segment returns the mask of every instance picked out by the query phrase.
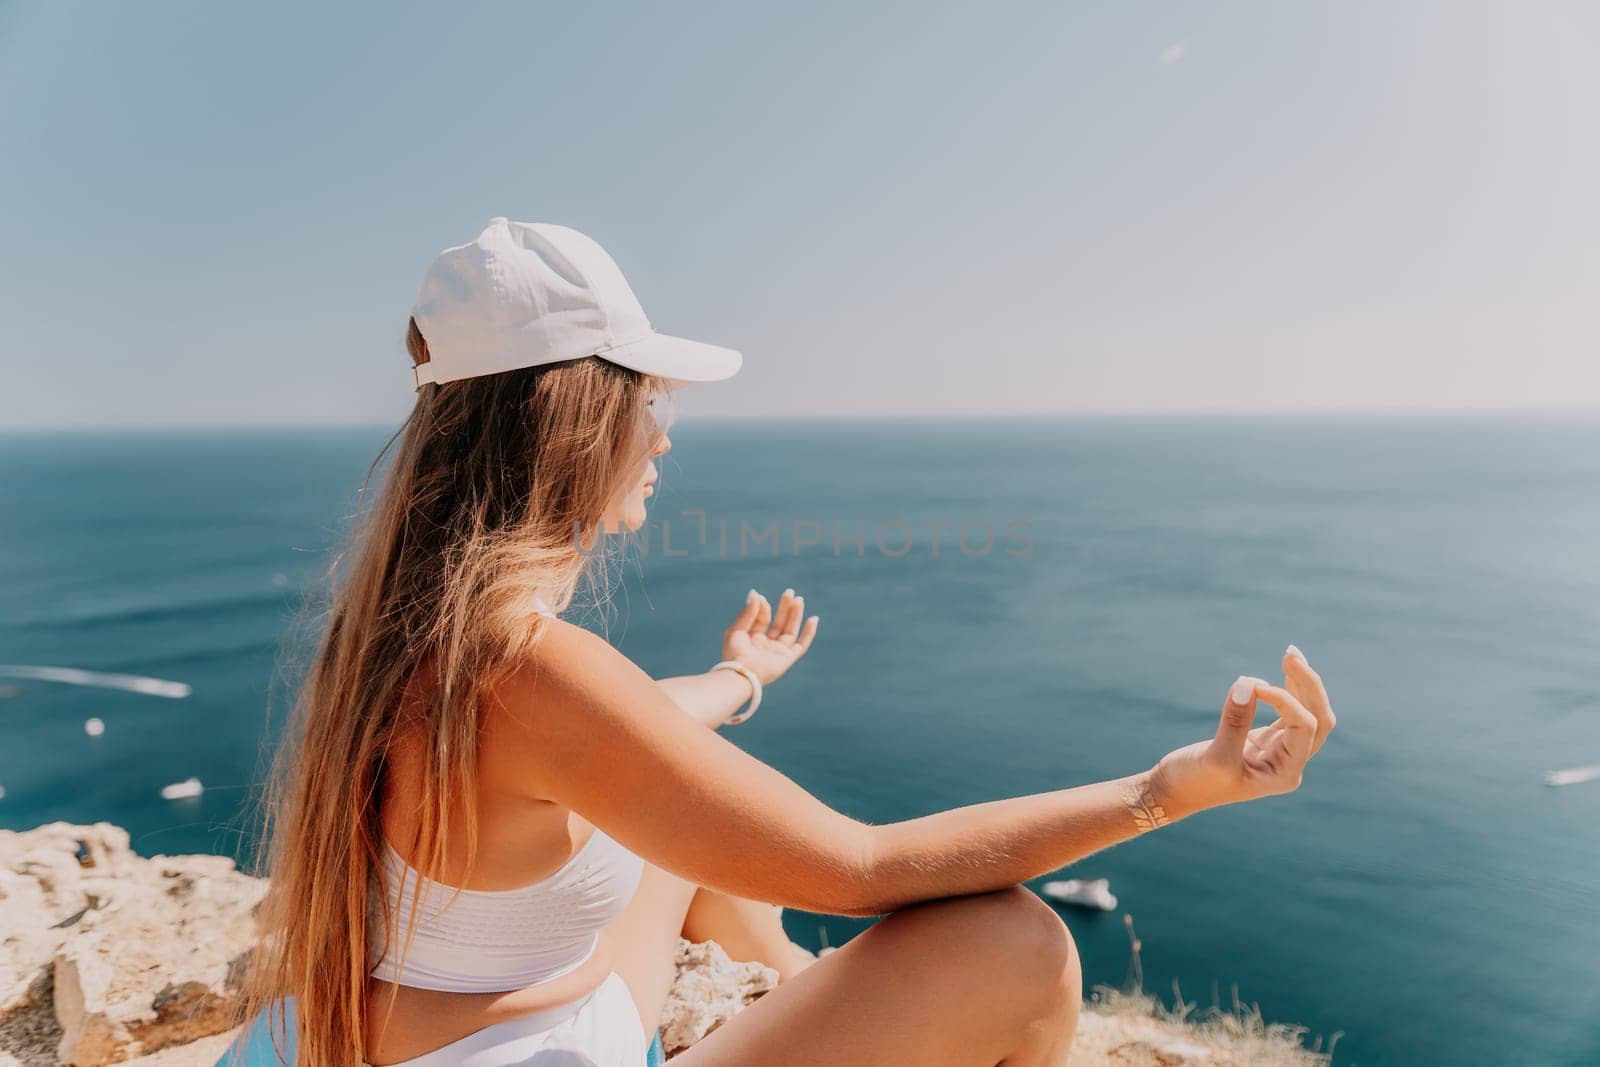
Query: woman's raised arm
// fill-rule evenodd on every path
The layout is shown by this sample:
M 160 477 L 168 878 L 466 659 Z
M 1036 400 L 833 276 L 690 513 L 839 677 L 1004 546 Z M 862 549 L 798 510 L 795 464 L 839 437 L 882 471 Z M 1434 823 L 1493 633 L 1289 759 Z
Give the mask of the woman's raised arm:
M 597 636 L 565 622 L 552 621 L 531 660 L 501 682 L 492 735 L 502 757 L 525 765 L 529 794 L 573 809 L 644 859 L 691 881 L 731 894 L 826 914 L 872 916 L 923 900 L 999 889 L 1046 873 L 1141 832 L 1122 790 L 1129 785 L 1144 789 L 1173 819 L 1206 806 L 1294 788 L 1304 758 L 1283 763 L 1282 772 L 1239 775 L 1228 760 L 1187 759 L 1122 779 L 972 805 L 884 826 L 866 825 L 827 806 L 790 779 L 684 715 L 645 673 Z M 1261 743 L 1292 750 L 1311 715 L 1294 696 L 1262 682 L 1245 705 L 1253 717 L 1256 693 L 1283 706 L 1283 726 L 1270 738 L 1251 730 L 1242 708 L 1232 708 L 1213 743 L 1228 751 Z
M 1170 752 L 1149 772 L 1101 783 L 967 806 L 877 828 L 870 866 L 875 882 L 900 892 L 924 879 L 961 893 L 987 887 L 998 876 L 1017 882 L 1037 876 L 1140 833 L 1205 809 L 1292 791 L 1299 786 L 1303 769 L 1334 727 L 1336 721 L 1323 683 L 1296 648 L 1290 645 L 1283 659 L 1286 689 L 1252 677 L 1239 677 L 1227 693 L 1215 736 Z M 1277 709 L 1281 717 L 1264 726 L 1252 729 L 1258 701 Z

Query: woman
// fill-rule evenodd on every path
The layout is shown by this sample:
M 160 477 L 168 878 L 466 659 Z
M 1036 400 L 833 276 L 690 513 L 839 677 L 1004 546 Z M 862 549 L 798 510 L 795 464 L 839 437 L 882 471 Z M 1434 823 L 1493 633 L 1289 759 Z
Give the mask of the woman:
M 299 1064 L 642 1066 L 667 994 L 678 936 L 718 940 L 735 956 L 776 965 L 781 984 L 680 1057 L 683 1067 L 807 1064 L 1064 1064 L 1082 999 L 1077 951 L 1056 913 L 1019 883 L 1206 808 L 1291 791 L 1335 724 L 1322 682 L 1291 645 L 1282 686 L 1243 677 L 1229 689 L 1216 736 L 1174 751 L 1152 768 L 1110 781 L 964 807 L 889 825 L 866 825 L 833 810 L 717 733 L 808 649 L 819 624 L 790 589 L 773 605 L 754 591 L 727 632 L 716 670 L 657 683 L 598 637 L 556 615 L 605 562 L 598 534 L 639 529 L 669 437 L 653 414 L 674 387 L 734 374 L 739 353 L 654 333 L 617 266 L 597 244 L 571 229 L 494 219 L 473 243 L 445 250 L 428 271 L 407 334 L 418 397 L 377 500 L 358 529 L 317 656 L 301 691 L 270 826 L 273 889 L 251 989 L 252 1009 L 295 996 Z M 836 952 L 815 961 L 787 940 L 772 904 L 847 916 L 887 916 Z M 1278 710 L 1277 721 L 1252 730 L 1258 700 Z

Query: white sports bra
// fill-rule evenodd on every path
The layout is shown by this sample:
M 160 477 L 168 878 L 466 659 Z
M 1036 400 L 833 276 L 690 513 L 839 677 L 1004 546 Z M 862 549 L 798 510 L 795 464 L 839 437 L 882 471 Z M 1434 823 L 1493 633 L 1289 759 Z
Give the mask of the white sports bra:
M 421 895 L 415 930 L 403 960 L 389 951 L 380 913 L 375 908 L 370 940 L 374 947 L 372 976 L 406 986 L 452 992 L 502 992 L 530 987 L 573 971 L 590 958 L 598 944 L 599 931 L 614 920 L 632 898 L 642 874 L 643 860 L 597 828 L 562 868 L 536 883 L 506 891 L 474 891 L 429 882 Z M 403 946 L 421 876 L 386 842 L 382 875 L 398 941 Z
M 577 970 L 596 950 L 600 930 L 613 921 L 631 900 L 642 874 L 643 860 L 597 828 L 561 869 L 532 884 L 505 891 L 466 890 L 430 881 L 420 895 L 414 932 L 401 960 L 421 876 L 386 841 L 380 874 L 398 942 L 391 954 L 380 908 L 374 899 L 369 930 L 374 977 L 401 985 L 450 992 L 501 992 L 527 988 Z M 541 600 L 537 609 L 550 614 Z

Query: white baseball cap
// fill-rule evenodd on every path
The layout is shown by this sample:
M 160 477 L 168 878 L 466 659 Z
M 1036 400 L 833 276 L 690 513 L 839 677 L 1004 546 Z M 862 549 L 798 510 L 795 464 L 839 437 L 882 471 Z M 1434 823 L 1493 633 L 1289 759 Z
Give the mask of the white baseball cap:
M 473 242 L 443 250 L 428 269 L 411 313 L 427 345 L 430 360 L 413 368 L 414 387 L 592 356 L 667 380 L 671 386 L 729 378 L 742 366 L 741 352 L 655 332 L 616 263 L 597 242 L 576 230 L 556 224 L 518 222 L 495 216 Z

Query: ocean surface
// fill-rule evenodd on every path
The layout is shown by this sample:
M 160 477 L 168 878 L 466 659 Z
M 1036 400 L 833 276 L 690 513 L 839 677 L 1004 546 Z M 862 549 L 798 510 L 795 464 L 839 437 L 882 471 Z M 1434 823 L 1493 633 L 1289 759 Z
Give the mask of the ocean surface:
M 1276 677 L 1283 646 L 1298 643 L 1329 682 L 1340 725 L 1295 794 L 1209 812 L 1081 861 L 1070 874 L 1111 879 L 1119 913 L 1066 912 L 1091 983 L 1122 984 L 1129 970 L 1128 913 L 1141 939 L 1145 989 L 1205 1005 L 1242 1001 L 1336 1043 L 1337 1064 L 1600 1064 L 1600 782 L 1551 789 L 1543 772 L 1600 761 L 1600 424 L 1593 420 L 1280 418 L 679 422 L 648 527 L 607 611 L 582 616 L 657 676 L 704 670 L 748 587 L 800 590 L 823 622 L 812 653 L 770 691 L 757 718 L 724 734 L 841 810 L 874 823 L 1123 775 L 1214 731 L 1226 687 L 1241 672 Z M 108 819 L 127 827 L 141 853 L 237 852 L 247 840 L 250 788 L 296 675 L 288 625 L 357 507 L 356 490 L 387 429 L 0 436 L 0 662 L 143 675 L 191 685 L 186 698 L 0 677 L 0 827 Z M 791 934 L 810 947 L 848 940 L 864 923 L 790 912 Z M 200 798 L 164 801 L 159 789 L 195 775 L 206 785 Z

